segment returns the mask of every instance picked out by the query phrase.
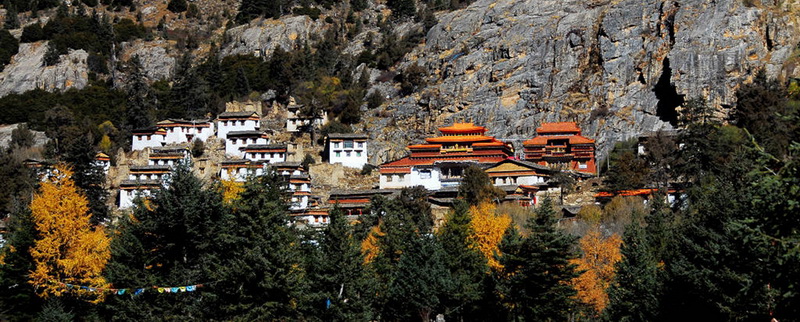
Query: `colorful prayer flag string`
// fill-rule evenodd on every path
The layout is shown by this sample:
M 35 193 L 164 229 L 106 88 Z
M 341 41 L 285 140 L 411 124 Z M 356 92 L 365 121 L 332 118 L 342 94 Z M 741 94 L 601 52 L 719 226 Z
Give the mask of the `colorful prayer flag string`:
M 131 296 L 143 294 L 147 288 L 103 288 L 78 285 L 60 282 L 56 282 L 61 286 L 71 290 L 74 289 L 82 290 L 92 292 L 109 292 L 113 294 L 120 295 L 130 294 Z M 172 287 L 153 286 L 149 288 L 152 289 L 159 293 L 175 293 L 194 292 L 199 288 L 205 286 L 202 284 L 194 284 L 196 285 L 191 285 Z

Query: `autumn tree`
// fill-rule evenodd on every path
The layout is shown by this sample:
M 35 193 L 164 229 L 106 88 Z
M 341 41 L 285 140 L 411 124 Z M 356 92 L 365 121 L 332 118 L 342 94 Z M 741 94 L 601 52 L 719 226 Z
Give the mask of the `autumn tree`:
M 583 273 L 572 281 L 577 292 L 576 297 L 583 304 L 594 310 L 595 314 L 600 314 L 608 304 L 608 297 L 607 290 L 613 280 L 615 273 L 615 264 L 621 260 L 620 246 L 622 241 L 617 233 L 607 237 L 602 236 L 598 228 L 593 228 L 578 241 L 582 255 L 570 262 L 577 265 L 577 270 Z
M 102 228 L 90 226 L 90 216 L 87 198 L 80 192 L 71 178 L 73 171 L 62 163 L 54 167 L 53 173 L 41 186 L 31 202 L 31 214 L 38 236 L 34 245 L 30 250 L 36 267 L 30 274 L 30 283 L 36 286 L 41 297 L 62 296 L 66 290 L 59 282 L 96 287 L 103 287 L 107 284 L 102 272 L 110 256 L 110 240 Z M 98 296 L 81 290 L 86 299 L 99 300 Z
M 487 259 L 489 268 L 497 270 L 502 268 L 497 258 L 500 255 L 498 246 L 502 240 L 505 233 L 511 223 L 511 217 L 505 214 L 495 214 L 496 205 L 493 202 L 484 201 L 477 205 L 470 207 L 471 220 L 470 225 L 473 233 L 470 237 L 474 242 L 476 247 L 480 252 Z
M 222 196 L 224 202 L 228 204 L 232 204 L 236 201 L 240 199 L 240 195 L 244 190 L 244 185 L 242 182 L 238 182 L 234 179 L 230 179 L 228 180 L 221 180 L 219 185 Z

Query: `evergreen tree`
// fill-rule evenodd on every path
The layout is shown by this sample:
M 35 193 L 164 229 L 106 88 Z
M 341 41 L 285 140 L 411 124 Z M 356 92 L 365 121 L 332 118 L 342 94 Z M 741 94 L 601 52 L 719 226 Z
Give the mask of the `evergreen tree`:
M 224 296 L 219 298 L 219 317 L 255 320 L 265 318 L 281 320 L 298 318 L 298 308 L 307 303 L 308 285 L 302 267 L 302 260 L 296 231 L 289 225 L 286 184 L 285 179 L 274 171 L 269 171 L 263 175 L 248 179 L 240 196 L 233 204 L 233 217 L 226 225 L 223 233 L 226 262 L 215 275 L 220 281 L 218 288 Z
M 18 12 L 16 6 L 12 5 L 4 6 L 6 10 L 5 20 L 3 25 L 3 29 L 8 30 L 16 29 L 20 27 L 18 16 Z
M 233 254 L 226 241 L 228 231 L 234 227 L 217 190 L 206 188 L 200 179 L 194 176 L 188 164 L 180 164 L 174 171 L 166 186 L 157 191 L 151 201 L 139 198 L 132 217 L 124 218 L 112 246 L 112 258 L 106 270 L 107 279 L 114 287 L 125 288 L 148 287 L 152 285 L 163 286 L 175 286 L 203 284 L 196 292 L 189 292 L 174 296 L 155 292 L 150 288 L 134 299 L 123 297 L 109 297 L 105 304 L 108 311 L 115 319 L 134 320 L 148 320 L 178 318 L 208 319 L 224 312 L 225 308 L 217 304 L 223 291 L 218 284 L 222 270 L 233 266 L 228 260 Z
M 398 18 L 402 18 L 413 17 L 417 11 L 416 9 L 415 0 L 388 0 L 387 5 L 392 11 L 392 15 Z
M 500 200 L 505 197 L 505 192 L 493 185 L 488 175 L 480 168 L 476 166 L 469 166 L 464 171 L 463 179 L 458 188 L 458 195 L 471 205 L 476 205 L 484 201 L 495 201 Z
M 154 125 L 152 114 L 156 107 L 155 96 L 147 82 L 141 62 L 138 56 L 134 56 L 129 63 L 129 78 L 126 91 L 127 97 L 126 123 L 124 128 L 129 132 L 135 129 L 144 128 Z
M 798 109 L 787 102 L 788 94 L 785 87 L 776 80 L 767 78 L 766 73 L 762 68 L 757 74 L 752 83 L 742 85 L 736 92 L 737 103 L 732 116 L 733 120 L 737 126 L 747 129 L 753 136 L 765 149 L 769 153 L 778 157 L 782 157 L 787 154 L 789 145 L 791 141 L 791 133 L 800 126 L 786 117 L 797 113 Z
M 200 118 L 213 111 L 211 104 L 211 89 L 209 84 L 200 72 L 199 68 L 192 66 L 193 57 L 187 52 L 180 60 L 176 69 L 177 76 L 172 89 L 170 93 L 171 97 L 170 101 L 172 106 L 168 116 L 179 118 L 185 117 L 192 118 Z
M 0 248 L 0 289 L 4 290 L 0 294 L 0 319 L 14 321 L 30 320 L 42 304 L 41 300 L 35 293 L 33 285 L 28 283 L 28 273 L 34 269 L 34 262 L 29 250 L 34 244 L 37 234 L 29 209 L 19 203 L 9 222 L 8 233 L 4 247 Z
M 186 11 L 188 7 L 186 0 L 170 0 L 167 7 L 168 10 L 174 13 L 180 13 Z
M 654 321 L 658 316 L 660 293 L 660 281 L 658 260 L 654 256 L 651 242 L 639 220 L 635 220 L 626 228 L 623 238 L 623 244 L 621 250 L 623 257 L 617 265 L 617 270 L 614 282 L 609 289 L 609 305 L 604 312 L 604 317 L 609 321 Z
M 484 279 L 488 277 L 487 259 L 479 252 L 473 237 L 474 233 L 471 223 L 471 217 L 468 204 L 462 200 L 458 200 L 448 215 L 447 220 L 438 232 L 437 236 L 444 251 L 444 261 L 449 272 L 453 289 L 442 300 L 448 314 L 460 320 L 469 319 L 473 312 L 480 310 L 480 301 L 486 292 L 483 288 L 485 284 Z
M 537 210 L 534 218 L 529 219 L 527 226 L 531 231 L 529 236 L 522 238 L 514 227 L 510 228 L 500 246 L 502 254 L 499 260 L 503 267 L 498 276 L 498 289 L 509 312 L 509 319 L 543 320 L 564 320 L 573 306 L 575 291 L 569 282 L 578 275 L 570 261 L 577 257 L 573 249 L 576 238 L 556 230 L 556 213 L 549 198 L 545 198 Z
M 18 53 L 19 48 L 19 44 L 17 40 L 9 31 L 4 29 L 0 29 L 0 68 L 4 68 L 4 66 L 10 62 L 12 57 Z
M 340 208 L 335 208 L 329 213 L 330 223 L 323 231 L 319 240 L 321 256 L 315 266 L 314 288 L 321 291 L 317 299 L 311 302 L 312 311 L 317 312 L 315 316 L 327 321 L 343 321 L 370 320 L 372 316 L 370 309 L 372 298 L 370 291 L 372 287 L 366 270 L 363 264 L 363 256 L 360 250 L 360 245 L 353 235 L 353 228 L 348 222 Z
M 96 151 L 91 132 L 86 134 L 68 138 L 64 143 L 64 151 L 62 160 L 71 164 L 74 171 L 73 179 L 78 187 L 84 191 L 89 202 L 90 211 L 92 215 L 91 221 L 94 225 L 105 221 L 108 217 L 108 209 L 107 204 L 108 193 L 105 186 L 106 177 L 104 171 L 100 165 L 95 162 Z

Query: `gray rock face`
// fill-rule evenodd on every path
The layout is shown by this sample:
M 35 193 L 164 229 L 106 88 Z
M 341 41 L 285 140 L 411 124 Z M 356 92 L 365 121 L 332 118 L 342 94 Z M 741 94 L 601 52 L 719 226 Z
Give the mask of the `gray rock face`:
M 375 121 L 371 128 L 378 131 L 371 161 L 381 163 L 403 154 L 403 146 L 434 134 L 437 126 L 458 120 L 474 122 L 488 127 L 492 136 L 513 141 L 519 150 L 522 141 L 534 136 L 536 127 L 544 121 L 578 121 L 585 135 L 596 139 L 601 150 L 607 150 L 615 141 L 632 137 L 642 132 L 672 128 L 658 109 L 659 100 L 666 101 L 679 95 L 688 98 L 703 96 L 721 112 L 735 104 L 735 92 L 741 82 L 750 80 L 758 69 L 765 69 L 769 76 L 787 76 L 782 67 L 800 40 L 795 10 L 791 5 L 766 4 L 746 8 L 741 0 L 689 1 L 628 0 L 614 1 L 571 0 L 479 0 L 467 8 L 440 15 L 438 24 L 429 31 L 426 43 L 407 56 L 406 65 L 416 62 L 429 70 L 428 87 L 409 97 L 392 99 L 385 110 L 375 112 L 378 117 L 389 117 L 388 121 Z M 653 91 L 662 75 L 675 87 L 674 93 Z
M 174 70 L 176 62 L 176 58 L 171 56 L 168 51 L 169 45 L 168 41 L 161 40 L 146 42 L 141 40 L 137 40 L 130 43 L 126 43 L 123 49 L 125 54 L 123 58 L 126 62 L 130 57 L 138 56 L 148 79 L 155 81 L 165 79 L 170 79 Z
M 10 93 L 20 93 L 38 88 L 50 91 L 56 90 L 65 90 L 71 88 L 84 88 L 88 82 L 88 71 L 87 60 L 88 54 L 83 50 L 70 50 L 67 55 L 62 55 L 57 66 L 42 66 L 42 60 L 47 49 L 47 42 L 20 44 L 19 52 L 0 74 L 0 98 Z
M 269 56 L 277 45 L 287 51 L 293 49 L 295 44 L 301 44 L 313 34 L 322 35 L 324 25 L 323 18 L 314 21 L 307 16 L 285 16 L 279 19 L 256 19 L 247 24 L 230 29 L 225 34 L 230 40 L 226 46 L 221 49 L 220 56 L 225 56 L 241 54 L 252 54 L 264 56 Z

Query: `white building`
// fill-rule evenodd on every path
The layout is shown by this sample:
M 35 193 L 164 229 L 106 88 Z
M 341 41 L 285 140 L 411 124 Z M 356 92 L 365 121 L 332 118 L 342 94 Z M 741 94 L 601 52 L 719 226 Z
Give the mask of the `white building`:
M 269 144 L 269 139 L 266 133 L 259 131 L 249 130 L 251 131 L 231 131 L 226 134 L 226 155 L 234 157 L 244 158 L 244 153 L 243 149 L 249 145 L 264 145 Z
M 540 185 L 548 181 L 554 171 L 548 167 L 531 162 L 509 159 L 497 163 L 484 170 L 492 181 L 493 185 L 497 186 L 516 185 Z
M 129 169 L 129 173 L 128 180 L 137 181 L 141 181 L 152 180 L 160 182 L 167 179 L 171 173 L 171 166 L 167 165 L 147 165 L 145 166 L 131 166 Z
M 244 158 L 254 161 L 267 161 L 271 163 L 278 163 L 286 161 L 287 153 L 287 145 L 249 145 L 243 148 Z
M 220 165 L 220 180 L 233 180 L 239 182 L 245 182 L 249 176 L 259 176 L 264 174 L 267 163 L 262 161 L 252 161 L 244 159 L 240 159 L 236 160 L 224 160 Z
M 302 127 L 309 125 L 313 123 L 315 126 L 320 127 L 328 123 L 328 115 L 326 111 L 323 111 L 321 117 L 314 118 L 304 117 L 300 115 L 300 111 L 303 105 L 296 105 L 292 100 L 287 107 L 287 115 L 286 132 L 296 132 L 300 131 Z
M 106 154 L 102 152 L 98 152 L 95 157 L 94 165 L 98 167 L 102 168 L 103 172 L 107 174 L 110 167 L 110 157 Z
M 223 139 L 227 139 L 227 133 L 234 131 L 257 131 L 260 127 L 260 118 L 256 112 L 224 112 L 219 115 L 217 119 L 217 137 Z
M 125 180 L 120 184 L 119 197 L 119 201 L 118 203 L 119 209 L 127 209 L 133 206 L 136 197 L 148 198 L 152 196 L 153 192 L 161 187 L 161 182 L 157 180 Z
M 306 174 L 302 174 L 300 175 L 291 175 L 289 178 L 289 183 L 288 190 L 292 192 L 290 203 L 290 210 L 296 211 L 308 208 L 309 204 L 309 199 L 311 195 L 311 178 Z
M 214 134 L 214 123 L 207 119 L 197 120 L 167 119 L 157 123 L 157 127 L 166 129 L 165 144 L 191 143 L 195 140 L 207 141 L 209 137 Z
M 179 162 L 188 162 L 190 158 L 189 157 L 188 153 L 174 152 L 161 152 L 157 153 L 151 152 L 148 161 L 148 165 L 153 166 L 167 166 L 172 167 L 176 166 Z
M 367 142 L 368 136 L 364 134 L 351 134 L 333 133 L 328 135 L 327 141 L 328 159 L 331 164 L 339 163 L 345 166 L 353 168 L 361 168 L 368 163 Z
M 162 128 L 152 127 L 149 128 L 133 130 L 132 137 L 132 150 L 144 150 L 145 148 L 160 147 L 164 145 L 166 141 L 165 139 L 167 134 L 166 130 Z
M 461 181 L 464 169 L 470 165 L 482 165 L 474 161 L 432 161 L 432 164 L 420 164 L 412 165 L 404 169 L 382 169 L 379 181 L 380 189 L 399 189 L 408 187 L 421 186 L 429 190 L 438 190 L 447 187 L 458 186 Z

